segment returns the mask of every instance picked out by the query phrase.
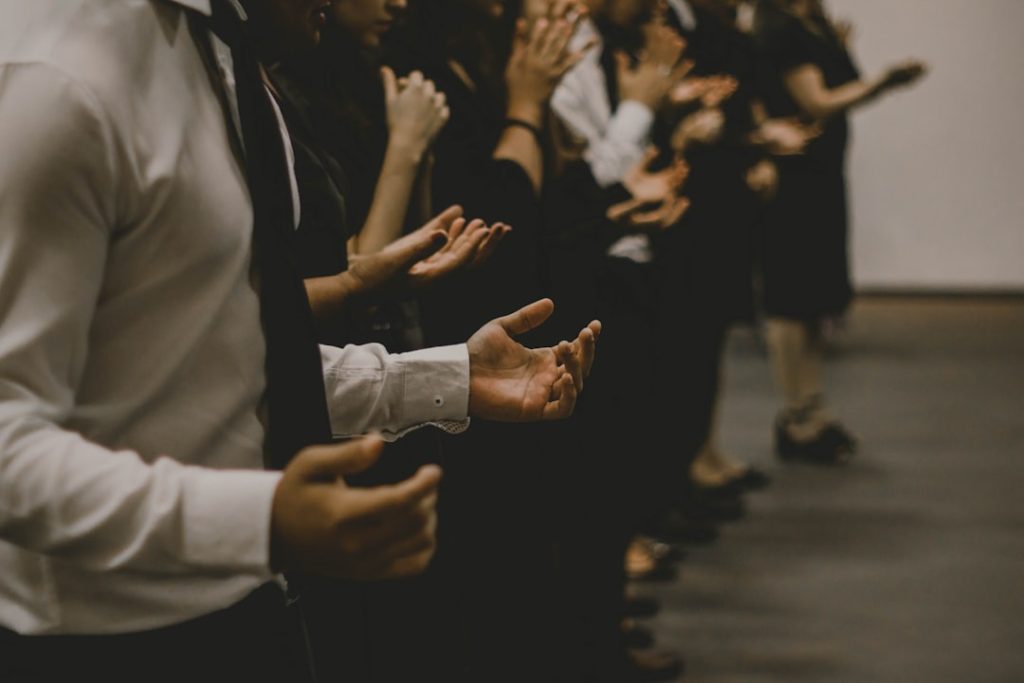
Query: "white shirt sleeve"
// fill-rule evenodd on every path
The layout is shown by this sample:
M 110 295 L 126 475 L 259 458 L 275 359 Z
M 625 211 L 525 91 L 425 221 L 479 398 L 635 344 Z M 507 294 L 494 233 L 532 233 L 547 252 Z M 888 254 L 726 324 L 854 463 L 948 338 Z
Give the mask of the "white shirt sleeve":
M 649 141 L 650 131 L 655 115 L 646 105 L 634 100 L 621 101 L 614 113 L 610 112 L 604 76 L 598 63 L 590 58 L 578 64 L 562 81 L 552 99 L 552 108 L 569 129 L 584 139 L 586 144 L 584 155 L 594 177 L 600 186 L 607 187 L 620 182 L 627 172 L 642 159 Z
M 135 452 L 110 450 L 62 427 L 74 407 L 76 388 L 88 359 L 91 323 L 104 283 L 105 264 L 125 170 L 113 128 L 93 95 L 51 67 L 31 64 L 0 66 L 0 456 L 0 539 L 18 546 L 100 572 L 121 569 L 167 574 L 223 572 L 268 576 L 270 507 L 279 474 L 252 470 L 215 470 L 185 465 L 166 456 L 148 464 Z
M 467 425 L 470 374 L 468 350 L 465 345 L 441 347 L 401 354 L 390 354 L 379 344 L 341 347 L 320 346 L 332 429 L 336 436 L 354 436 L 378 430 L 386 440 L 393 440 L 424 424 L 434 424 L 451 432 Z

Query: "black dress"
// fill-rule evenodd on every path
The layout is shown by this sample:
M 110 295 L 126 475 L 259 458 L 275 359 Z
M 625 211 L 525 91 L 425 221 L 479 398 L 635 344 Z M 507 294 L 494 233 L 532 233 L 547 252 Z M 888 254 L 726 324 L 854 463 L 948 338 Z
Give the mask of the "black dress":
M 847 252 L 848 220 L 845 161 L 849 129 L 846 114 L 839 114 L 825 121 L 823 135 L 811 143 L 803 155 L 781 158 L 779 162 L 780 184 L 776 200 L 766 213 L 762 261 L 765 312 L 770 316 L 802 320 L 812 320 L 844 314 L 852 298 Z M 816 22 L 817 30 L 812 30 L 791 15 L 775 13 L 762 18 L 755 37 L 761 69 L 762 95 L 771 117 L 802 116 L 803 112 L 787 92 L 783 79 L 788 72 L 805 65 L 817 66 L 823 73 L 826 87 L 833 89 L 859 79 L 859 73 L 851 57 L 831 27 L 824 21 Z

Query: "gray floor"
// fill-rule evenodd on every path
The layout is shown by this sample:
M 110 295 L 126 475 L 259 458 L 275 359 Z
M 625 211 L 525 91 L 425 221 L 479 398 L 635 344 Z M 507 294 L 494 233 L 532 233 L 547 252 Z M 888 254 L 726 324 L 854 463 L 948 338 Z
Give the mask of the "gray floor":
M 730 348 L 724 422 L 726 447 L 769 471 L 776 479 L 771 489 L 751 497 L 749 519 L 727 528 L 718 545 L 693 551 L 677 582 L 640 590 L 663 598 L 664 610 L 653 621 L 661 646 L 680 650 L 688 661 L 687 683 L 820 682 L 1024 683 L 1024 300 L 962 301 L 872 299 L 860 302 L 835 347 L 828 379 L 833 405 L 864 441 L 856 463 L 840 470 L 781 465 L 772 458 L 768 436 L 775 406 L 768 365 L 756 340 L 748 332 L 735 335 Z

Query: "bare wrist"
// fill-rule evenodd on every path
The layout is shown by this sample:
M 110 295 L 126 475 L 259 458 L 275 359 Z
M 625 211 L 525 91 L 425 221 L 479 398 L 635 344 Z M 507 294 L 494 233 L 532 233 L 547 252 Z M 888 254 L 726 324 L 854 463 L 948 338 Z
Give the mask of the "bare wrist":
M 413 167 L 418 167 L 426 154 L 427 148 L 422 142 L 404 139 L 400 136 L 392 136 L 387 147 L 386 155 L 389 161 Z
M 508 107 L 507 118 L 522 121 L 540 128 L 543 122 L 543 110 L 539 103 L 523 101 L 521 102 L 511 102 Z

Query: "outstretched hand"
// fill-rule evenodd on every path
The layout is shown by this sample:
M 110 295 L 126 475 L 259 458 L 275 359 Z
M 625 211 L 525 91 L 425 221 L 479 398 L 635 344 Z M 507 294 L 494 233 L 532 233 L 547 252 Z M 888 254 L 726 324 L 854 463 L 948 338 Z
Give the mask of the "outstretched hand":
M 355 284 L 356 294 L 387 293 L 393 290 L 418 289 L 429 286 L 462 268 L 479 266 L 493 254 L 504 237 L 511 231 L 511 227 L 501 222 L 489 227 L 482 219 L 467 221 L 462 215 L 463 209 L 457 205 L 449 208 L 415 231 L 393 242 L 376 254 L 350 256 L 350 267 L 347 272 Z
M 664 230 L 677 223 L 690 206 L 689 200 L 680 193 L 689 173 L 689 167 L 683 159 L 677 158 L 667 168 L 653 172 L 650 167 L 658 157 L 658 148 L 652 147 L 646 151 L 643 159 L 624 176 L 623 184 L 630 193 L 631 198 L 610 207 L 607 212 L 607 219 L 636 230 Z
M 471 416 L 502 422 L 526 422 L 565 419 L 573 413 L 576 402 L 595 359 L 597 339 L 601 331 L 601 324 L 596 320 L 582 330 L 573 342 L 564 341 L 553 347 L 528 349 L 513 339 L 538 327 L 550 317 L 555 308 L 551 299 L 543 299 L 527 306 L 514 313 L 489 322 L 469 339 L 470 375 L 469 412 Z
M 764 120 L 752 137 L 752 141 L 756 144 L 764 145 L 769 153 L 780 156 L 789 156 L 803 154 L 809 143 L 821 135 L 823 131 L 822 126 L 818 123 L 808 125 L 795 118 L 781 118 Z

